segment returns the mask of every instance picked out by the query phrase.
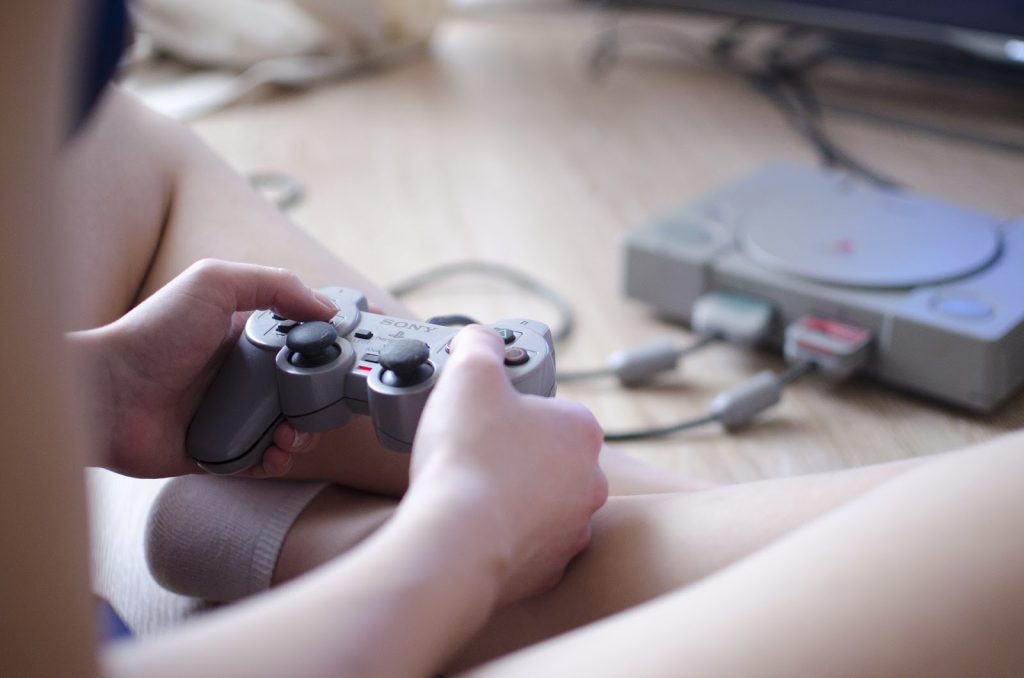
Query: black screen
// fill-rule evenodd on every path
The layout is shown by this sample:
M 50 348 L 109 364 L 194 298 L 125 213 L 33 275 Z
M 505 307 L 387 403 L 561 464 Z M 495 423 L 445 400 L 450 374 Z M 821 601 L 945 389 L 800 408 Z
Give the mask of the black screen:
M 1008 38 L 1024 38 L 1024 1 L 1020 0 L 610 0 L 612 5 L 670 7 L 829 28 L 941 42 L 950 42 L 949 29 L 965 29 L 984 32 Z

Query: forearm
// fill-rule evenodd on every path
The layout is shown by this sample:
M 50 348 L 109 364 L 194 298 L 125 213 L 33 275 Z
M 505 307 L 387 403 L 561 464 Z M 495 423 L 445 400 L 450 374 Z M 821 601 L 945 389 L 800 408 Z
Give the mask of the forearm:
M 351 554 L 269 594 L 196 621 L 177 633 L 112 649 L 106 656 L 106 666 L 113 675 L 192 676 L 248 675 L 255 676 L 303 675 L 411 676 L 435 674 L 453 654 L 482 625 L 495 603 L 502 560 L 480 547 L 494 541 L 472 521 L 473 511 L 444 499 L 444 504 L 410 496 L 392 520 Z

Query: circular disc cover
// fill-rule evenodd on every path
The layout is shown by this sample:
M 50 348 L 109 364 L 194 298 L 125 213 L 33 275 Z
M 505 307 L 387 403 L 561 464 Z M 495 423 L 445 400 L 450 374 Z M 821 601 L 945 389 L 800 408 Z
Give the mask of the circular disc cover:
M 767 201 L 737 217 L 744 251 L 751 259 L 764 266 L 828 284 L 877 288 L 909 287 L 936 283 L 969 274 L 987 265 L 1000 253 L 1001 237 L 995 222 L 991 219 L 950 205 L 894 194 L 860 195 L 858 200 Z

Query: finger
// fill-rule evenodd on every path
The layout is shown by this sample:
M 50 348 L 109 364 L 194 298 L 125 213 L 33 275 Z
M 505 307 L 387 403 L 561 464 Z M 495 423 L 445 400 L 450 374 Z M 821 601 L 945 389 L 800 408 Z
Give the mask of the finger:
M 464 328 L 453 338 L 448 362 L 436 388 L 445 391 L 460 388 L 471 388 L 485 386 L 492 387 L 503 384 L 511 388 L 504 367 L 504 343 L 494 330 L 478 325 L 471 325 Z
M 472 360 L 479 359 L 504 364 L 504 344 L 495 330 L 479 325 L 468 325 L 458 332 L 452 339 L 450 351 L 453 360 Z
M 188 272 L 206 291 L 222 295 L 223 302 L 231 312 L 271 308 L 281 315 L 297 320 L 330 319 L 338 310 L 329 298 L 305 285 L 295 274 L 285 269 L 207 259 L 194 264 Z
M 302 453 L 310 450 L 316 446 L 321 438 L 318 434 L 300 431 L 294 428 L 290 423 L 284 422 L 278 426 L 273 435 L 273 444 L 278 448 L 291 454 Z
M 258 464 L 243 472 L 239 476 L 243 477 L 259 479 L 274 478 L 285 475 L 291 468 L 293 461 L 293 455 L 273 445 L 264 452 L 260 465 Z

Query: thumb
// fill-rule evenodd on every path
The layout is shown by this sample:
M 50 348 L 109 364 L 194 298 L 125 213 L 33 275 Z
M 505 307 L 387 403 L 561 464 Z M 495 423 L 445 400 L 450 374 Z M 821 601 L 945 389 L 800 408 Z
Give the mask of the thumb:
M 508 380 L 504 367 L 504 343 L 494 330 L 480 325 L 471 325 L 464 328 L 453 338 L 450 350 L 450 356 L 436 388 L 446 392 L 458 391 L 464 388 L 477 389 L 482 386 L 486 386 L 490 389 L 499 384 L 508 384 Z
M 468 325 L 461 330 L 453 337 L 450 349 L 451 358 L 448 362 L 479 361 L 502 364 L 504 360 L 504 343 L 494 330 L 481 325 Z
M 198 262 L 189 268 L 184 277 L 189 281 L 201 287 L 204 292 L 213 294 L 228 312 L 256 310 L 270 308 L 280 315 L 296 320 L 330 319 L 338 309 L 326 296 L 310 288 L 301 282 L 297 275 L 286 269 L 206 259 Z

